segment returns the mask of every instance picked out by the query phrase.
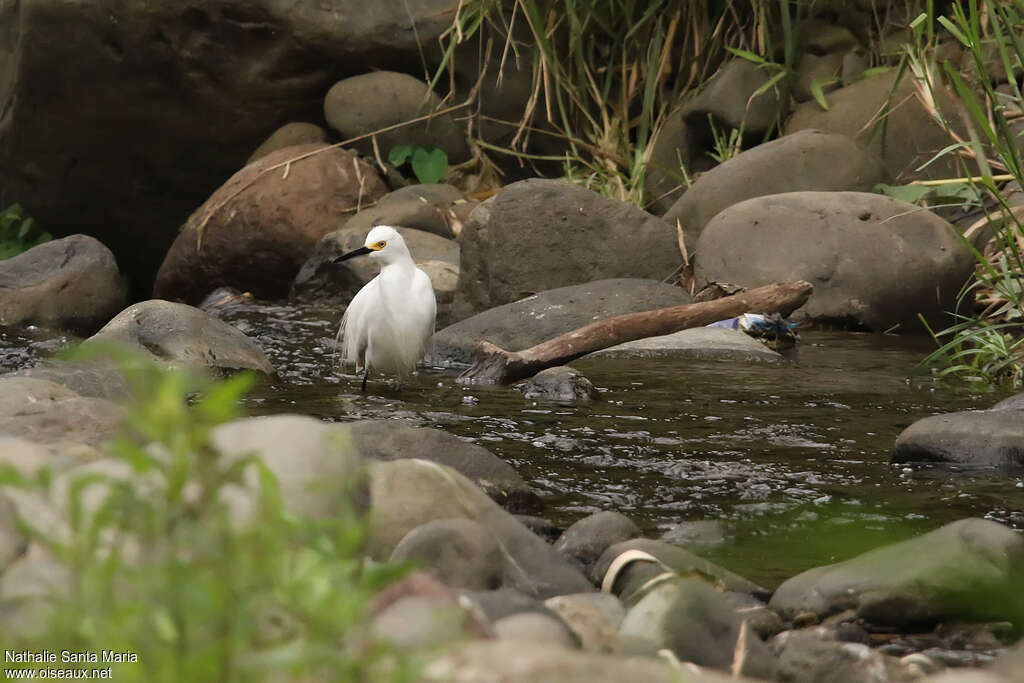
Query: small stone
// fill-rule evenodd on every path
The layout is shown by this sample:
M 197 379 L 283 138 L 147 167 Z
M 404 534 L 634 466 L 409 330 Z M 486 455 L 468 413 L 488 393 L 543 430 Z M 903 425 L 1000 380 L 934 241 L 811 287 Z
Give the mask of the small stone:
M 590 380 L 573 368 L 560 366 L 543 370 L 519 387 L 525 398 L 568 402 L 593 400 L 599 398 L 599 393 Z

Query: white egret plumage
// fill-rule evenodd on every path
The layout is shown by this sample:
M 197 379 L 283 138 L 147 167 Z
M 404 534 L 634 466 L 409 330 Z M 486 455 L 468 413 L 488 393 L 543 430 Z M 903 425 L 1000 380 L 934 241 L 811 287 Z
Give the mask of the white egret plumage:
M 378 275 L 360 289 L 350 302 L 343 316 L 338 336 L 342 362 L 364 372 L 362 388 L 364 392 L 370 371 L 396 375 L 400 380 L 408 376 L 422 357 L 434 332 L 436 309 L 435 294 L 429 277 L 416 266 L 402 236 L 393 227 L 381 225 L 370 229 L 363 246 L 334 259 L 338 263 L 363 254 L 379 262 L 381 267 Z

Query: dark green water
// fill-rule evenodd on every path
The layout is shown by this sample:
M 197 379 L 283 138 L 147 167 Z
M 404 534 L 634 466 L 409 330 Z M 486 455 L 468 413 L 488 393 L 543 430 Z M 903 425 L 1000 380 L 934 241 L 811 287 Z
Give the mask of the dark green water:
M 1006 393 L 973 394 L 934 386 L 930 380 L 907 381 L 909 370 L 931 349 L 927 340 L 849 333 L 806 333 L 792 364 L 774 365 L 719 362 L 581 360 L 574 364 L 602 390 L 603 400 L 587 405 L 544 404 L 524 399 L 514 388 L 459 387 L 450 373 L 424 372 L 397 394 L 376 383 L 367 396 L 359 393 L 359 378 L 337 375 L 330 352 L 338 315 L 331 312 L 310 313 L 282 307 L 251 310 L 226 317 L 260 340 L 281 372 L 281 379 L 259 388 L 248 405 L 253 413 L 300 412 L 331 420 L 390 418 L 443 429 L 481 444 L 511 463 L 542 495 L 546 505 L 539 514 L 563 526 L 597 510 L 619 510 L 639 522 L 649 536 L 660 536 L 681 522 L 714 521 L 712 543 L 689 544 L 690 549 L 770 587 L 804 569 L 840 560 L 881 544 L 926 531 L 958 518 L 980 515 L 1024 529 L 1024 490 L 1019 473 L 899 467 L 887 463 L 896 436 L 915 419 L 938 412 L 989 407 Z

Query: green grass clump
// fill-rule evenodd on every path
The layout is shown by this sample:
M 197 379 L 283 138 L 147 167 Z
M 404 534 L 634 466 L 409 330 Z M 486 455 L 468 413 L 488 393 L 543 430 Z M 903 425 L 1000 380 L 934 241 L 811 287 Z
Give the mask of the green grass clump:
M 4 260 L 22 253 L 35 246 L 51 240 L 52 236 L 47 232 L 40 230 L 33 219 L 27 215 L 22 207 L 18 204 L 13 204 L 0 212 L 0 260 Z
M 275 477 L 258 457 L 223 459 L 210 443 L 211 429 L 240 415 L 239 402 L 254 382 L 249 373 L 218 381 L 205 380 L 181 369 L 165 369 L 133 356 L 121 356 L 135 398 L 127 407 L 124 428 L 108 450 L 114 466 L 55 475 L 46 469 L 28 478 L 5 466 L 4 484 L 51 501 L 62 512 L 60 524 L 42 524 L 34 519 L 21 520 L 27 533 L 69 577 L 66 587 L 36 604 L 33 619 L 6 619 L 1 626 L 6 649 L 133 653 L 130 663 L 74 665 L 87 668 L 113 666 L 112 678 L 119 681 L 173 682 L 190 681 L 406 680 L 410 677 L 408 661 L 364 638 L 364 611 L 375 592 L 397 574 L 392 568 L 363 566 L 366 526 L 355 512 L 331 519 L 309 519 L 291 513 L 283 504 Z
M 944 114 L 936 110 L 935 117 L 949 129 L 953 142 L 942 154 L 957 154 L 964 178 L 958 179 L 988 207 L 984 217 L 964 232 L 963 241 L 978 263 L 974 275 L 961 292 L 961 312 L 955 325 L 933 334 L 940 347 L 920 363 L 919 370 L 931 369 L 939 376 L 984 384 L 1024 382 L 1024 210 L 1007 205 L 1000 182 L 1010 179 L 1024 185 L 1020 135 L 1011 123 L 1024 113 L 1024 102 L 1018 82 L 1024 63 L 1024 2 L 985 3 L 983 8 L 976 0 L 955 1 L 948 16 L 937 16 L 932 10 L 921 14 L 912 24 L 917 34 L 916 44 L 907 46 L 907 61 L 925 101 L 933 100 L 936 89 L 947 83 L 957 97 L 968 135 L 958 134 Z M 969 57 L 969 68 L 933 59 L 935 44 L 944 39 L 957 41 Z

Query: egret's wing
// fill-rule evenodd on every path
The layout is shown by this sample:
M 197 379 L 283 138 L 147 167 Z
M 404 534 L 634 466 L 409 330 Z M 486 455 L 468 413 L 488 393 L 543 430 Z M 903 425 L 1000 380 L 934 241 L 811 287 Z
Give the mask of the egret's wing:
M 369 317 L 372 313 L 374 292 L 379 285 L 376 277 L 360 289 L 352 299 L 343 315 L 336 339 L 339 353 L 339 362 L 346 367 L 350 365 L 357 369 L 364 366 L 366 348 L 368 341 L 368 327 Z
M 417 332 L 420 342 L 418 355 L 414 362 L 418 362 L 426 351 L 435 331 L 436 319 L 436 299 L 432 284 L 428 276 L 421 270 L 417 269 L 414 278 L 413 293 L 417 315 L 414 328 Z

